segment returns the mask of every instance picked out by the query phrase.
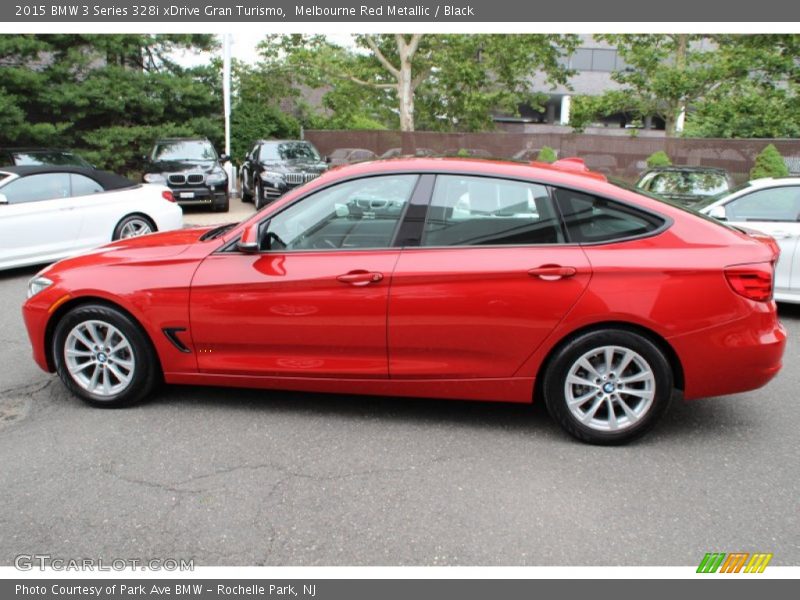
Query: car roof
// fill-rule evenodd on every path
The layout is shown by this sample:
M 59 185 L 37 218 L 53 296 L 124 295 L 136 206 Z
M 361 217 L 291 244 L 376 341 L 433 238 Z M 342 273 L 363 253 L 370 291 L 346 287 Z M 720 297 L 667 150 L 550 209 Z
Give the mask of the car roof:
M 260 139 L 255 142 L 260 144 L 269 143 L 279 144 L 280 143 L 302 143 L 311 144 L 311 142 L 307 140 L 291 139 Z
M 138 184 L 122 176 L 109 172 L 90 168 L 74 166 L 44 165 L 39 166 L 12 166 L 0 168 L 0 172 L 18 175 L 21 177 L 38 174 L 57 173 L 71 173 L 83 175 L 97 181 L 106 190 L 120 189 L 137 186 Z
M 769 187 L 787 185 L 800 185 L 800 177 L 782 177 L 778 178 L 767 177 L 748 181 L 749 187 Z
M 588 170 L 582 160 L 573 158 L 559 160 L 551 164 L 534 162 L 530 163 L 463 157 L 400 157 L 389 159 L 381 159 L 340 166 L 330 169 L 316 180 L 321 183 L 330 180 L 337 180 L 345 174 L 350 177 L 399 173 L 435 173 L 497 177 L 528 180 L 575 189 L 581 189 L 595 193 L 620 194 L 621 189 L 608 181 L 606 177 L 600 173 Z
M 156 144 L 161 143 L 168 143 L 186 141 L 211 141 L 206 137 L 170 137 L 168 138 L 160 138 L 154 141 Z
M 73 154 L 77 154 L 75 150 L 65 148 L 57 147 L 0 147 L 0 152 L 61 152 Z

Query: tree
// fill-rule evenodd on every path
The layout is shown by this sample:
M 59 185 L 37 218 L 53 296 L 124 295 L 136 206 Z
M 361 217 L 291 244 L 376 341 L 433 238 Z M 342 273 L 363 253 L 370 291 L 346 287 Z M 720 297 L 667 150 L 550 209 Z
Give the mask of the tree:
M 757 155 L 754 166 L 750 172 L 750 179 L 756 179 L 768 177 L 784 177 L 788 176 L 788 169 L 781 154 L 773 144 L 769 144 Z
M 295 35 L 269 35 L 259 46 L 265 63 L 283 70 L 298 82 L 314 88 L 331 86 L 329 94 L 347 98 L 346 104 L 351 107 L 363 106 L 369 118 L 390 125 L 397 124 L 402 131 L 414 131 L 420 124 L 429 129 L 450 129 L 473 130 L 491 127 L 491 110 L 517 111 L 518 103 L 530 101 L 538 105 L 542 97 L 530 91 L 529 77 L 536 71 L 543 71 L 552 83 L 566 83 L 569 72 L 559 59 L 577 46 L 577 37 L 561 35 L 438 35 L 425 34 L 363 35 L 353 36 L 353 47 L 340 47 L 321 35 Z
M 649 168 L 671 166 L 672 162 L 668 155 L 663 151 L 657 151 L 652 154 L 646 159 L 646 163 Z
M 581 128 L 604 113 L 623 112 L 642 118 L 649 116 L 658 116 L 664 120 L 667 135 L 674 136 L 679 115 L 695 102 L 720 83 L 721 70 L 715 49 L 708 42 L 708 36 L 684 34 L 629 34 L 623 35 L 603 35 L 598 37 L 616 48 L 626 67 L 613 73 L 612 78 L 622 87 L 591 101 L 584 100 L 577 113 L 570 116 L 576 128 Z
M 279 75 L 259 68 L 237 62 L 233 66 L 233 100 L 231 110 L 231 154 L 234 160 L 240 161 L 250 149 L 256 140 L 264 138 L 295 138 L 299 136 L 301 121 L 281 108 L 281 101 L 295 97 L 295 92 Z
M 172 57 L 180 50 L 209 51 L 215 48 L 215 38 L 210 35 L 142 35 L 138 34 L 60 35 L 0 35 L 0 136 L 0 146 L 40 145 L 73 147 L 100 167 L 132 172 L 141 166 L 141 155 L 151 148 L 155 138 L 170 135 L 204 135 L 219 143 L 222 138 L 221 82 L 217 63 L 190 68 L 182 67 Z
M 686 135 L 705 137 L 800 137 L 800 63 L 796 60 L 800 53 L 800 36 L 796 34 L 775 35 L 719 35 L 714 37 L 719 53 L 718 60 L 725 74 L 719 85 L 713 88 L 695 105 L 691 120 L 687 122 Z
M 557 159 L 557 155 L 554 149 L 548 146 L 543 146 L 537 156 L 537 161 L 542 162 L 549 163 L 554 163 Z
M 687 110 L 685 135 L 704 137 L 792 137 L 800 135 L 800 47 L 800 37 L 796 34 L 764 35 L 716 35 L 660 34 L 656 35 L 607 35 L 599 37 L 617 48 L 626 65 L 624 69 L 613 73 L 612 77 L 621 87 L 598 96 L 580 96 L 573 99 L 571 124 L 578 132 L 600 117 L 620 112 L 639 119 L 649 116 L 660 116 L 665 122 L 667 135 L 675 135 L 678 115 Z

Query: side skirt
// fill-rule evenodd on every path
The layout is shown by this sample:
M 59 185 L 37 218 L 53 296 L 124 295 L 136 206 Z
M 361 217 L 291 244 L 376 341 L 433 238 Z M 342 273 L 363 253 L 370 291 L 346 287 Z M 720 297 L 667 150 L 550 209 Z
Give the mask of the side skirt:
M 199 385 L 328 393 L 395 396 L 509 402 L 518 403 L 531 403 L 533 398 L 534 378 L 459 379 L 438 380 L 424 379 L 344 379 L 285 377 L 170 372 L 163 375 L 167 384 Z

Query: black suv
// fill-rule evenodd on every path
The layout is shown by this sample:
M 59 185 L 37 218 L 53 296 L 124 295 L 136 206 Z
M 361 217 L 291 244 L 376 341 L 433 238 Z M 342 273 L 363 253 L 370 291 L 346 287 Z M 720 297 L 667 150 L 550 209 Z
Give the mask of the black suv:
M 291 189 L 316 178 L 326 170 L 328 165 L 311 143 L 299 140 L 258 140 L 247 155 L 241 167 L 241 187 L 242 199 L 246 201 L 254 201 L 257 209 L 276 199 Z
M 169 138 L 156 141 L 152 152 L 146 157 L 145 172 L 142 179 L 146 182 L 167 185 L 172 191 L 177 202 L 182 205 L 193 206 L 210 206 L 212 210 L 224 212 L 229 210 L 228 177 L 221 164 L 229 159 L 226 155 L 218 155 L 211 142 L 204 138 Z

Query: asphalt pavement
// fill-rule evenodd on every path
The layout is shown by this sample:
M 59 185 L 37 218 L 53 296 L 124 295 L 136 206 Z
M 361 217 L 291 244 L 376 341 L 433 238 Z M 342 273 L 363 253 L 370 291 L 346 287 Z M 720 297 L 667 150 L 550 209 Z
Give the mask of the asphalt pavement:
M 158 558 L 194 559 L 196 565 L 697 565 L 706 552 L 773 552 L 772 565 L 800 565 L 800 477 L 798 425 L 800 421 L 800 307 L 783 307 L 780 312 L 790 335 L 783 372 L 766 388 L 741 395 L 676 404 L 653 432 L 632 446 L 606 448 L 583 445 L 564 435 L 539 406 L 235 390 L 195 387 L 164 387 L 151 402 L 124 410 L 95 410 L 69 395 L 56 377 L 41 372 L 32 360 L 20 313 L 27 281 L 38 269 L 0 272 L 0 506 L 0 564 L 10 565 L 18 554 L 43 553 L 62 558 Z

